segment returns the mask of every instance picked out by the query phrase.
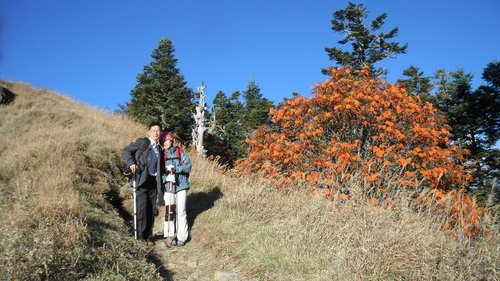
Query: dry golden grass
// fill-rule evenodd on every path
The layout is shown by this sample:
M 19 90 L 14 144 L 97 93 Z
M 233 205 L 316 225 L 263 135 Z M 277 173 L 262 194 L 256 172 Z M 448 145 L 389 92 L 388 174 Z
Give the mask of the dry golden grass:
M 188 197 L 188 219 L 191 223 L 191 241 L 183 248 L 167 250 L 158 245 L 150 252 L 134 241 L 124 219 L 110 202 L 120 193 L 126 209 L 130 209 L 130 189 L 121 188 L 125 183 L 120 171 L 120 149 L 133 139 L 144 135 L 145 129 L 128 120 L 107 114 L 46 90 L 35 90 L 24 84 L 2 83 L 18 96 L 12 104 L 0 106 L 0 200 L 1 208 L 0 279 L 25 280 L 57 279 L 124 280 L 213 280 L 223 272 L 235 273 L 238 280 L 498 280 L 500 235 L 495 224 L 489 236 L 471 238 L 451 235 L 441 229 L 441 218 L 429 212 L 413 210 L 408 202 L 399 202 L 398 208 L 386 209 L 375 207 L 362 196 L 361 184 L 352 181 L 353 198 L 345 202 L 308 196 L 297 188 L 289 192 L 279 191 L 256 179 L 233 177 L 224 174 L 216 163 L 202 159 L 192 154 L 193 168 L 191 175 L 192 188 Z
M 332 201 L 317 197 L 306 196 L 303 191 L 296 189 L 290 192 L 278 191 L 256 179 L 252 180 L 220 175 L 220 168 L 213 163 L 194 157 L 193 181 L 197 183 L 193 191 L 207 193 L 216 188 L 221 190 L 222 195 L 213 208 L 197 217 L 193 233 L 201 248 L 209 248 L 219 258 L 247 279 L 258 277 L 262 280 L 499 280 L 498 269 L 500 259 L 499 244 L 500 236 L 496 225 L 489 236 L 472 238 L 450 234 L 442 229 L 442 218 L 431 212 L 420 210 L 415 211 L 410 202 L 397 202 L 398 208 L 387 209 L 374 206 L 368 199 L 363 198 L 360 183 L 353 181 L 351 190 L 355 197 L 342 203 L 338 198 Z
M 147 251 L 139 247 L 131 237 L 127 228 L 114 207 L 108 202 L 108 197 L 124 183 L 119 171 L 121 147 L 141 133 L 141 129 L 137 124 L 78 103 L 55 93 L 45 90 L 35 90 L 27 85 L 2 82 L 3 86 L 8 88 L 17 95 L 13 103 L 0 106 L 0 160 L 1 246 L 0 277 L 9 280 L 33 280 L 58 279 L 71 280 L 83 278 L 96 279 L 160 279 L 154 266 L 146 260 Z

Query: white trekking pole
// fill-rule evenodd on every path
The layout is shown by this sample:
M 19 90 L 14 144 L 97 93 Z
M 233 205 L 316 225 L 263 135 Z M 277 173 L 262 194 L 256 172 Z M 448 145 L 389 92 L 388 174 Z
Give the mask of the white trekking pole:
M 137 209 L 136 190 L 136 175 L 134 171 L 133 180 L 133 204 L 134 209 L 133 209 L 134 227 L 134 237 L 137 241 L 138 238 L 137 223 Z
M 164 231 L 166 238 L 166 243 L 167 247 L 171 245 L 173 237 L 174 232 L 173 219 L 175 207 L 174 202 L 174 188 L 173 184 L 175 183 L 175 175 L 172 171 L 170 167 L 168 167 L 169 173 L 167 177 L 168 186 L 165 195 L 165 199 L 167 207 L 166 212 L 166 219 L 164 227 Z
M 172 241 L 170 241 L 171 235 L 170 237 L 171 229 L 171 222 L 173 218 L 172 217 L 172 205 L 171 198 L 170 194 L 169 195 L 168 209 L 167 212 L 168 212 L 167 217 L 167 225 L 168 241 L 169 245 Z M 169 188 L 168 193 L 170 193 L 172 193 L 172 183 L 173 182 L 169 181 Z

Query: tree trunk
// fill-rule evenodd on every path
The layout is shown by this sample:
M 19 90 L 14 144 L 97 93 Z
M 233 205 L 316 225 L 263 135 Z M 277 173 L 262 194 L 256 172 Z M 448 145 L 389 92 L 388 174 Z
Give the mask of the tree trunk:
M 204 132 L 208 129 L 205 124 L 206 124 L 206 118 L 205 114 L 206 110 L 205 98 L 204 89 L 207 87 L 203 83 L 198 89 L 200 95 L 200 99 L 198 105 L 195 109 L 196 109 L 196 113 L 193 113 L 193 117 L 195 120 L 195 127 L 192 131 L 192 140 L 198 154 L 205 157 L 206 153 L 203 142 Z

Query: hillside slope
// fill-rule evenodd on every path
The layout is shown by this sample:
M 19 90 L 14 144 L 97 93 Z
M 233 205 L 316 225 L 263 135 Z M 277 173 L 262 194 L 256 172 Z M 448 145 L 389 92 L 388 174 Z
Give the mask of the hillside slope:
M 188 197 L 188 219 L 191 230 L 191 241 L 184 247 L 167 249 L 160 241 L 148 249 L 131 238 L 130 223 L 131 193 L 119 171 L 121 147 L 145 133 L 144 128 L 126 119 L 104 113 L 47 90 L 37 90 L 27 85 L 2 82 L 4 86 L 17 95 L 12 103 L 0 106 L 0 203 L 3 211 L 0 216 L 1 244 L 0 273 L 3 278 L 19 280 L 58 279 L 133 280 L 419 280 L 498 280 L 499 242 L 498 229 L 493 229 L 489 236 L 473 238 L 453 237 L 441 229 L 439 217 L 422 211 L 416 212 L 406 208 L 383 209 L 372 205 L 360 197 L 346 202 L 306 196 L 300 191 L 280 192 L 256 179 L 232 177 L 223 174 L 217 164 L 193 156 L 192 188 Z M 155 234 L 161 235 L 161 214 L 155 226 Z M 357 183 L 353 180 L 353 194 Z
M 27 85 L 2 82 L 16 96 L 12 103 L 0 106 L 0 203 L 3 211 L 0 216 L 1 246 L 0 276 L 8 280 L 72 280 L 84 278 L 97 279 L 162 279 L 147 258 L 147 250 L 137 247 L 118 212 L 109 202 L 109 197 L 124 183 L 118 168 L 121 161 L 119 149 L 142 131 L 138 125 L 118 117 L 114 117 L 47 90 L 36 90 Z

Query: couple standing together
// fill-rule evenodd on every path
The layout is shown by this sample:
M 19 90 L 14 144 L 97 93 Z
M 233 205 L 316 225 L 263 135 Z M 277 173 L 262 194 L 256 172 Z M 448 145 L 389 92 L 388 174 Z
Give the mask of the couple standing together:
M 188 156 L 180 147 L 175 145 L 174 136 L 169 132 L 162 132 L 160 123 L 153 123 L 149 125 L 148 138 L 140 138 L 126 146 L 123 150 L 123 159 L 126 165 L 134 175 L 136 183 L 136 205 L 137 239 L 145 241 L 149 245 L 154 244 L 153 239 L 154 212 L 157 205 L 166 207 L 164 227 L 164 243 L 168 246 L 183 246 L 188 238 L 188 230 L 186 206 L 187 191 L 190 187 L 188 177 L 191 170 L 191 162 Z

